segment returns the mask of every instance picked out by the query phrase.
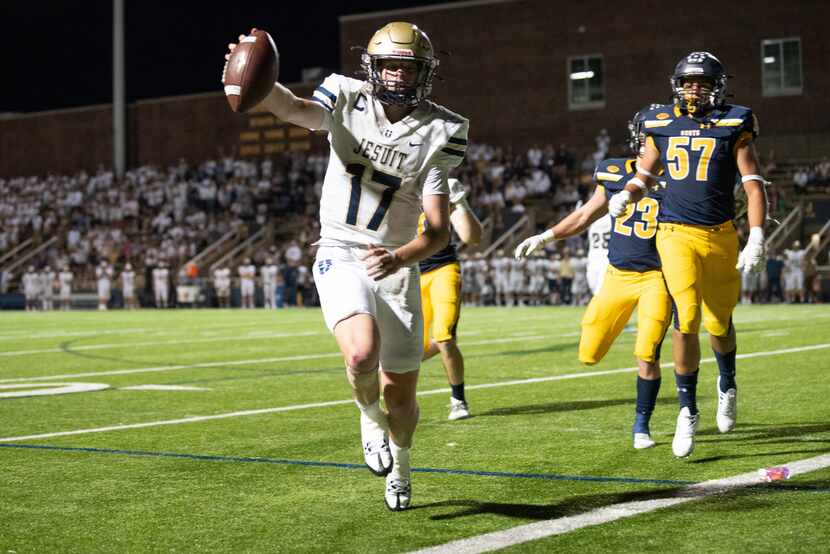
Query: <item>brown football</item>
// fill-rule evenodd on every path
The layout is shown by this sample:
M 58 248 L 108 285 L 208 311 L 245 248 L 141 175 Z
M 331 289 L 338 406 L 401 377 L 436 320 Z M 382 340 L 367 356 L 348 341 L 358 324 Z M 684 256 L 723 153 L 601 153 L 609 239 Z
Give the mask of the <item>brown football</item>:
M 271 91 L 278 77 L 279 61 L 278 51 L 270 35 L 262 30 L 252 29 L 251 33 L 239 42 L 227 62 L 223 74 L 224 89 L 229 105 L 234 112 L 246 112 L 260 103 Z

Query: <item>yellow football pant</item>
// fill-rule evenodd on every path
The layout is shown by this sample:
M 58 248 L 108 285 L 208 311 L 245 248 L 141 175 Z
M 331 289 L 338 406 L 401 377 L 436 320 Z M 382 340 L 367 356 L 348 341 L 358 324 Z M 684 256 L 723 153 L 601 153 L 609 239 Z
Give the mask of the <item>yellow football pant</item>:
M 655 362 L 659 357 L 659 349 L 671 319 L 671 307 L 670 300 L 660 270 L 641 272 L 621 270 L 609 265 L 601 289 L 589 304 L 582 320 L 582 332 L 579 347 L 579 359 L 584 364 L 597 364 L 606 354 L 627 323 L 635 307 L 638 307 L 637 334 L 634 353 L 637 358 L 649 362 Z
M 702 226 L 660 223 L 657 234 L 657 245 L 667 286 L 675 305 L 676 315 L 676 325 L 682 333 L 695 334 L 699 332 L 701 317 L 707 331 L 712 335 L 724 336 L 728 335 L 732 313 L 739 299 L 741 282 L 739 272 L 736 268 L 738 253 L 738 240 L 734 225 L 731 221 L 717 226 Z
M 431 339 L 440 342 L 451 340 L 456 337 L 456 329 L 460 313 L 461 273 L 460 263 L 454 262 L 422 274 L 420 278 L 422 307 L 424 326 L 424 351 L 428 350 Z

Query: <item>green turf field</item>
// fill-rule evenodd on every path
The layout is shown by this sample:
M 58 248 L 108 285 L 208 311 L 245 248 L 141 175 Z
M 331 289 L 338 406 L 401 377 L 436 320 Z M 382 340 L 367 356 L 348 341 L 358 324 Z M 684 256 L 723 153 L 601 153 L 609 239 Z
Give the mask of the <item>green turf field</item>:
M 474 418 L 447 422 L 449 393 L 439 361 L 424 364 L 419 388 L 422 414 L 413 452 L 413 509 L 399 514 L 385 510 L 382 481 L 362 467 L 357 408 L 350 402 L 341 359 L 318 310 L 246 311 L 167 311 L 0 314 L 0 395 L 69 383 L 109 384 L 105 391 L 0 399 L 0 552 L 406 552 L 512 528 L 510 552 L 737 552 L 826 551 L 829 542 L 830 467 L 817 468 L 779 484 L 744 487 L 673 506 L 533 540 L 523 535 L 527 523 L 580 520 L 606 506 L 679 497 L 688 484 L 728 477 L 830 453 L 830 386 L 827 375 L 830 349 L 830 306 L 751 306 L 736 311 L 740 359 L 738 363 L 739 409 L 737 430 L 722 436 L 715 427 L 715 363 L 703 362 L 698 396 L 702 417 L 695 453 L 687 460 L 673 459 L 670 444 L 677 410 L 672 372 L 667 368 L 652 425 L 657 448 L 634 452 L 629 435 L 634 412 L 635 372 L 611 370 L 632 368 L 633 331 L 624 333 L 605 360 L 593 368 L 580 367 L 576 356 L 581 308 L 463 309 L 458 338 L 466 359 L 468 396 Z M 137 385 L 176 385 L 184 390 L 127 390 Z M 664 345 L 663 357 L 670 361 L 670 344 Z

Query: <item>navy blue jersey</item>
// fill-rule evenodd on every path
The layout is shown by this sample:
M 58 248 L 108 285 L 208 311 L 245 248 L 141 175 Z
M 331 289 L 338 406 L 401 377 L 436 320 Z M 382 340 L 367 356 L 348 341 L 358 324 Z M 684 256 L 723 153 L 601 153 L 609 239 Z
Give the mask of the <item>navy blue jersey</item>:
M 703 225 L 717 225 L 733 219 L 735 214 L 734 190 L 738 173 L 735 153 L 736 147 L 754 139 L 758 132 L 757 121 L 749 108 L 728 104 L 711 110 L 703 116 L 695 118 L 682 114 L 678 108 L 671 105 L 645 112 L 644 129 L 648 140 L 652 141 L 660 152 L 667 185 L 661 205 L 659 221 Z
M 458 262 L 457 250 L 451 238 L 446 247 L 425 259 L 419 262 L 419 268 L 421 273 L 425 273 L 454 262 Z M 422 234 L 428 225 L 425 214 L 421 213 L 419 217 L 418 226 L 418 235 Z
M 609 263 L 617 269 L 642 272 L 661 268 L 660 260 L 656 246 L 656 235 L 662 190 L 651 192 L 635 204 L 631 204 L 623 216 L 616 218 L 612 217 L 612 230 L 608 244 L 608 253 Z M 618 158 L 605 160 L 599 163 L 594 174 L 594 179 L 598 186 L 603 187 L 607 199 L 624 188 L 629 179 L 636 175 L 635 159 Z

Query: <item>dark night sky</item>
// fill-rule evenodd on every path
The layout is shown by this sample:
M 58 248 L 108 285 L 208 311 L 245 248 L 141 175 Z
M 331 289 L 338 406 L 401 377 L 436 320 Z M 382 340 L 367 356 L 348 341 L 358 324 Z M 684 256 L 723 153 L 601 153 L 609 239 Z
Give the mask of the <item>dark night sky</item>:
M 359 0 L 318 2 L 288 1 L 219 3 L 169 0 L 125 0 L 127 102 L 139 99 L 220 90 L 219 79 L 227 42 L 254 26 L 268 30 L 274 37 L 281 54 L 280 80 L 287 83 L 299 81 L 302 67 L 321 66 L 334 69 L 339 67 L 339 31 L 337 16 L 442 3 L 447 0 Z M 53 0 L 4 0 L 0 30 L 0 47 L 4 53 L 3 85 L 0 89 L 0 112 L 28 112 L 112 102 L 112 0 L 57 1 Z

